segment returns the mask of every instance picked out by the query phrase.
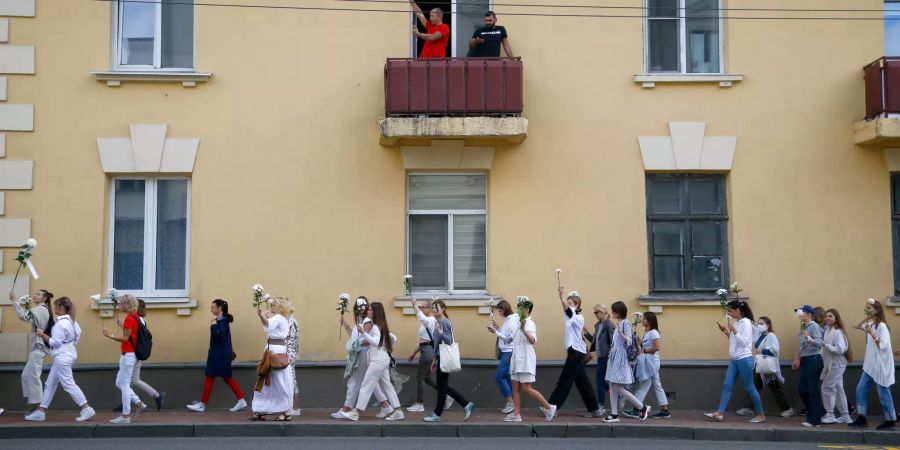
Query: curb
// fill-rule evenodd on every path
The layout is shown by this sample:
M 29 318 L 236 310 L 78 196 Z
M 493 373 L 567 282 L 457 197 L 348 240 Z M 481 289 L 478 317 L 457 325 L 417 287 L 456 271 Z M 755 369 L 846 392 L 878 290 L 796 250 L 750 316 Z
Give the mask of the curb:
M 631 425 L 540 423 L 531 424 L 411 423 L 296 423 L 199 424 L 143 424 L 121 425 L 94 424 L 88 425 L 41 425 L 10 427 L 0 427 L 0 439 L 34 439 L 51 438 L 58 439 L 188 437 L 361 437 L 407 438 L 426 437 L 451 438 L 628 438 L 708 441 L 787 442 L 881 445 L 892 445 L 900 441 L 900 433 L 868 430 L 854 431 L 767 428 L 759 429 Z

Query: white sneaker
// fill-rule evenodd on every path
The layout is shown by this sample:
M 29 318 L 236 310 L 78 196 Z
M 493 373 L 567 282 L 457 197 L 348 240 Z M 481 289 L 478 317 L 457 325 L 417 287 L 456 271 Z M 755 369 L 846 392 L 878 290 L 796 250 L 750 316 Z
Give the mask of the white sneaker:
M 342 410 L 338 410 L 338 411 L 331 413 L 330 416 L 335 419 L 345 419 L 345 417 L 341 414 L 342 412 Z
M 453 398 L 449 396 L 446 397 L 446 398 L 444 411 L 445 410 L 448 410 L 453 404 Z
M 613 417 L 611 414 L 604 419 L 603 420 L 604 423 L 619 423 L 622 421 L 617 417 Z
M 248 405 L 245 399 L 241 399 L 237 401 L 237 402 L 233 407 L 228 410 L 232 412 L 237 412 L 242 410 L 248 407 Z
M 204 412 L 205 410 L 205 404 L 201 402 L 195 402 L 188 405 L 187 404 L 187 408 L 193 411 L 198 412 Z
M 550 408 L 543 410 L 543 408 L 541 408 L 543 413 L 544 413 L 545 419 L 547 422 L 552 421 L 552 420 L 556 415 L 558 408 L 556 405 L 550 405 Z
M 349 411 L 351 412 L 345 412 L 341 410 L 341 411 L 337 412 L 343 417 L 341 418 L 347 419 L 353 421 L 358 421 L 359 419 L 359 413 L 354 410 Z
M 144 403 L 143 402 L 138 405 L 135 406 L 133 413 L 134 416 L 137 417 L 139 416 L 147 410 L 148 406 Z
M 386 407 L 388 408 L 381 408 L 380 414 L 376 414 L 376 418 L 382 419 L 390 415 L 394 412 L 394 408 L 390 407 Z
M 389 415 L 385 417 L 385 420 L 390 421 L 397 421 L 402 420 L 405 418 L 404 414 L 401 409 L 396 409 Z
M 607 411 L 604 407 L 601 406 L 597 411 L 599 412 L 600 416 L 600 417 L 604 417 L 606 415 Z
M 302 415 L 302 411 L 299 407 L 298 409 L 292 409 L 289 411 L 289 415 L 292 416 L 300 416 Z
M 88 407 L 82 409 L 79 415 L 76 419 L 76 422 L 83 422 L 89 420 L 95 416 L 96 412 L 92 407 Z
M 820 425 L 814 425 L 808 422 L 805 421 L 801 423 L 801 426 L 809 428 L 817 428 L 822 426 Z
M 129 424 L 131 421 L 131 417 L 120 416 L 116 418 L 111 420 L 110 419 L 110 423 L 117 424 Z
M 823 416 L 821 420 L 822 424 L 832 424 L 837 423 L 837 419 L 832 413 L 828 413 L 824 416 Z
M 849 414 L 844 414 L 846 415 L 843 415 L 837 419 L 837 423 L 846 424 L 854 423 L 853 422 L 853 421 Z
M 0 416 L 2 416 L 2 415 L 5 411 L 5 409 L 1 408 L 0 409 Z
M 786 418 L 788 417 L 792 417 L 796 414 L 794 410 L 792 408 L 788 408 L 788 409 L 784 411 L 780 414 L 781 416 Z
M 504 414 L 509 414 L 513 412 L 514 410 L 514 405 L 513 403 L 508 401 L 505 406 L 499 411 Z
M 31 421 L 42 422 L 46 420 L 46 416 L 44 411 L 36 410 L 29 414 L 24 417 L 25 421 Z
M 743 416 L 754 416 L 755 414 L 754 410 L 750 409 L 751 408 L 742 407 L 736 411 L 736 415 Z
M 424 412 L 424 405 L 421 403 L 416 403 L 405 409 L 409 412 Z
M 520 415 L 517 415 L 513 413 L 512 413 L 503 418 L 504 422 L 522 422 L 522 419 Z

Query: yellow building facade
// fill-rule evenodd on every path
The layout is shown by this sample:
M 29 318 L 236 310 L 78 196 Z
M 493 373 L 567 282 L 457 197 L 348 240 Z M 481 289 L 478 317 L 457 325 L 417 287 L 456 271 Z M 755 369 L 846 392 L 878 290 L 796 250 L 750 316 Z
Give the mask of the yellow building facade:
M 487 331 L 487 300 L 527 295 L 536 303 L 540 360 L 563 360 L 563 322 L 556 295 L 558 267 L 565 290 L 579 290 L 588 316 L 591 305 L 624 300 L 631 311 L 659 312 L 664 360 L 726 360 L 727 348 L 714 323 L 723 317 L 714 291 L 737 280 L 756 314 L 771 316 L 787 357 L 796 350 L 796 307 L 807 304 L 838 308 L 847 323 L 860 321 L 865 299 L 895 294 L 891 212 L 893 156 L 889 116 L 866 124 L 863 65 L 885 55 L 882 20 L 843 20 L 852 17 L 881 17 L 881 12 L 746 11 L 741 8 L 858 9 L 882 11 L 882 0 L 710 0 L 714 12 L 681 0 L 671 10 L 636 0 L 605 0 L 602 8 L 530 7 L 532 0 L 492 5 L 524 67 L 524 112 L 503 117 L 486 117 L 477 128 L 461 117 L 385 117 L 385 59 L 412 57 L 411 16 L 405 2 L 347 4 L 333 1 L 226 0 L 235 7 L 110 1 L 8 0 L 0 3 L 0 69 L 4 94 L 0 109 L 0 244 L 3 253 L 0 289 L 11 286 L 17 248 L 30 236 L 39 241 L 33 257 L 41 279 L 17 283 L 17 296 L 40 287 L 73 298 L 84 335 L 78 351 L 81 363 L 113 363 L 119 356 L 117 344 L 103 337 L 100 328 L 114 326 L 88 298 L 111 288 L 136 293 L 150 304 L 147 320 L 154 335 L 154 362 L 192 362 L 205 360 L 210 301 L 224 297 L 236 318 L 232 328 L 238 360 L 255 360 L 264 338 L 250 304 L 253 283 L 295 301 L 302 360 L 343 360 L 345 336 L 338 339 L 337 295 L 344 292 L 387 303 L 399 347 L 413 351 L 416 328 L 401 277 L 414 274 L 413 297 L 447 299 L 464 358 L 493 358 L 493 337 Z M 0 357 L 7 362 L 24 361 L 26 328 L 6 305 L 1 308 Z M 896 329 L 900 305 L 891 303 L 887 322 Z M 464 56 L 465 39 L 454 38 L 450 54 Z M 469 34 L 463 13 L 450 34 Z M 862 355 L 862 333 L 851 333 L 851 343 Z M 596 2 L 568 0 L 565 5 L 597 6 Z M 832 17 L 840 20 L 801 20 L 797 17 Z

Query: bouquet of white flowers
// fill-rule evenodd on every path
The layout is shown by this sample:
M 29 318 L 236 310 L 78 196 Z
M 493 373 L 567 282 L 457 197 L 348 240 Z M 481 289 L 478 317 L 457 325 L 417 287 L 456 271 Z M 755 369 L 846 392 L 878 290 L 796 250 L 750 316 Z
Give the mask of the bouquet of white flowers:
M 404 281 L 405 291 L 407 296 L 411 296 L 412 288 L 411 280 L 413 276 L 409 274 L 407 274 L 403 277 Z
M 524 328 L 526 320 L 528 316 L 528 309 L 533 306 L 532 302 L 530 301 L 529 297 L 525 296 L 517 296 L 517 312 L 520 318 L 520 327 L 524 333 Z
M 31 310 L 30 301 L 30 297 L 26 295 L 27 296 L 22 296 L 19 300 L 19 305 L 26 311 L 26 315 L 30 321 L 34 319 L 33 314 Z
M 252 288 L 252 308 L 259 309 L 262 304 L 267 301 L 266 296 L 268 294 L 264 294 L 264 287 L 259 284 L 255 284 Z
M 339 310 L 340 314 L 342 318 L 348 311 L 349 302 L 350 298 L 349 294 L 343 293 L 339 295 L 338 308 L 335 310 Z M 340 324 L 339 326 L 339 342 L 341 335 L 340 328 Z

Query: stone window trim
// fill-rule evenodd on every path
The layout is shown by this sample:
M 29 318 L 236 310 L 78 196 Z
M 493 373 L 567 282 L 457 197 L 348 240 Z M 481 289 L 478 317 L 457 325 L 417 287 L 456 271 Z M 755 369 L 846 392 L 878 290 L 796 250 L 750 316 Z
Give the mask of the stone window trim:
M 114 71 L 95 71 L 91 73 L 97 81 L 105 82 L 110 87 L 117 87 L 121 86 L 122 82 L 144 82 L 167 83 L 181 83 L 183 87 L 196 87 L 198 83 L 203 83 L 209 81 L 214 75 L 209 72 L 161 71 L 134 71 L 116 70 Z
M 170 298 L 156 298 L 151 302 L 146 302 L 146 309 L 175 309 L 178 316 L 191 316 L 192 310 L 197 308 L 198 304 L 197 300 L 189 297 L 172 297 Z M 91 311 L 97 311 L 102 318 L 109 318 L 115 315 L 113 303 L 108 300 L 103 300 L 97 305 L 92 302 L 91 307 Z
M 633 81 L 637 84 L 641 84 L 642 88 L 654 89 L 658 83 L 669 84 L 711 84 L 718 83 L 721 88 L 729 88 L 745 79 L 743 74 L 703 74 L 699 75 L 689 74 L 635 74 Z
M 640 295 L 636 297 L 640 306 L 648 307 L 648 310 L 657 314 L 661 314 L 665 306 L 690 307 L 712 307 L 721 308 L 720 298 L 716 295 L 704 294 L 678 294 L 656 293 Z M 730 296 L 729 300 L 749 301 L 751 297 L 743 296 Z
M 491 311 L 488 302 L 495 304 L 504 299 L 501 295 L 481 294 L 448 294 L 444 295 L 439 295 L 437 299 L 445 302 L 448 308 L 477 308 L 478 315 L 488 315 Z M 414 292 L 410 295 L 398 296 L 394 297 L 394 308 L 402 308 L 403 315 L 415 315 L 415 310 L 413 304 L 414 301 L 435 301 L 433 293 L 418 292 Z

